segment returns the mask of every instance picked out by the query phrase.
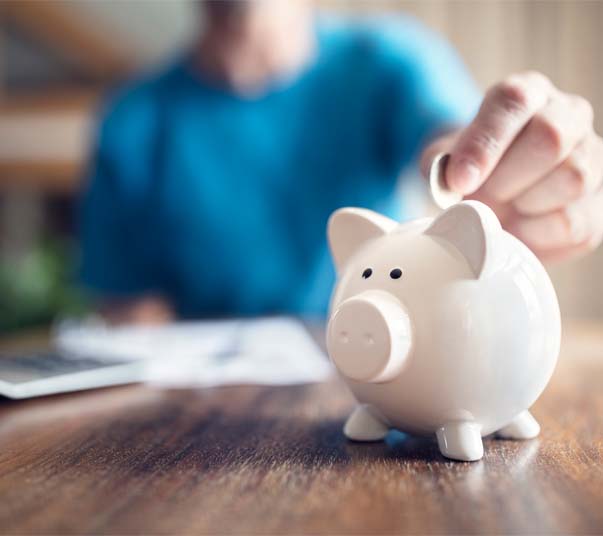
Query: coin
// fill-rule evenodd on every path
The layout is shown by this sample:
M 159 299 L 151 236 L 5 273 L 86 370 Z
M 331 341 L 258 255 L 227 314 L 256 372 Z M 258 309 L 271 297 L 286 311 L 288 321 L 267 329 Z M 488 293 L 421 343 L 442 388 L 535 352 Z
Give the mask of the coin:
M 463 195 L 454 191 L 448 188 L 445 178 L 445 169 L 450 156 L 450 153 L 440 153 L 433 159 L 429 173 L 429 179 L 431 196 L 435 204 L 442 209 L 446 209 L 455 204 L 463 200 Z

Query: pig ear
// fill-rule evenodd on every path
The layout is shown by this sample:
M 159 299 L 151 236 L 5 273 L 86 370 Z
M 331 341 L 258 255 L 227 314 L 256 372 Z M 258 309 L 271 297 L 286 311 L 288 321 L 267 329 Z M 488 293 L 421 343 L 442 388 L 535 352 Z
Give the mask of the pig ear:
M 397 222 L 370 210 L 357 208 L 343 208 L 334 212 L 329 219 L 327 234 L 330 248 L 337 270 L 340 271 L 349 258 L 366 242 L 378 237 L 385 235 L 398 226 Z
M 491 269 L 496 260 L 500 260 L 502 248 L 496 245 L 502 234 L 501 226 L 494 212 L 484 204 L 476 201 L 465 201 L 452 206 L 436 218 L 426 230 L 425 234 L 438 238 L 453 246 L 467 261 L 476 278 L 481 277 Z

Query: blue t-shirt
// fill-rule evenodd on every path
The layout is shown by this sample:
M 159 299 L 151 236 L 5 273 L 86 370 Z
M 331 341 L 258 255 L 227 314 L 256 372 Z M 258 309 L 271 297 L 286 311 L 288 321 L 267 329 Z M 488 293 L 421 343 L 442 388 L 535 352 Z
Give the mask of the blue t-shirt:
M 130 296 L 154 292 L 168 297 L 183 317 L 280 313 L 320 314 L 325 312 L 335 275 L 326 246 L 325 227 L 331 211 L 343 206 L 362 206 L 400 218 L 403 202 L 397 192 L 397 180 L 406 167 L 415 165 L 423 144 L 441 129 L 467 122 L 475 112 L 481 96 L 456 55 L 446 43 L 410 18 L 362 23 L 322 22 L 318 27 L 318 52 L 315 61 L 295 79 L 277 85 L 257 99 L 246 99 L 207 83 L 183 61 L 158 74 L 130 85 L 112 96 L 105 111 L 81 212 L 82 278 L 85 285 L 108 296 Z

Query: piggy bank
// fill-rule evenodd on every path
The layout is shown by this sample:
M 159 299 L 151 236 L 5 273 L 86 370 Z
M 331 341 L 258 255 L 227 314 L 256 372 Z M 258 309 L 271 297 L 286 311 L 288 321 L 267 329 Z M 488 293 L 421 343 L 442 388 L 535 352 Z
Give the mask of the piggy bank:
M 331 301 L 326 344 L 331 359 L 359 403 L 345 424 L 344 433 L 351 440 L 380 441 L 392 427 L 410 434 L 435 434 L 442 454 L 451 459 L 473 461 L 483 457 L 482 437 L 492 433 L 505 438 L 526 439 L 537 436 L 541 428 L 528 410 L 547 385 L 558 358 L 561 328 L 558 303 L 552 283 L 540 262 L 524 244 L 503 229 L 492 210 L 480 202 L 466 201 L 456 204 L 433 219 L 423 219 L 401 224 L 366 209 L 344 208 L 337 211 L 329 219 L 328 236 L 331 251 L 339 276 Z

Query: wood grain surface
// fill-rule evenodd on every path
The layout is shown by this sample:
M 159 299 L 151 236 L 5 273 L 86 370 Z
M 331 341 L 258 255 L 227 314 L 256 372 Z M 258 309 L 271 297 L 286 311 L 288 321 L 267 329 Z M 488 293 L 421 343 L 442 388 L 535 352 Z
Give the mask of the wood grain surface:
M 523 442 L 487 439 L 484 459 L 476 463 L 461 463 L 444 460 L 431 439 L 404 438 L 392 433 L 386 443 L 357 444 L 346 441 L 340 430 L 353 401 L 343 385 L 335 380 L 327 384 L 292 387 L 234 387 L 197 390 L 162 390 L 144 386 L 132 386 L 19 402 L 0 402 L 0 532 L 9 534 L 98 534 L 335 533 L 362 534 L 373 533 L 454 534 L 493 533 L 603 533 L 603 325 L 575 325 L 566 333 L 562 358 L 550 387 L 532 409 L 544 429 L 539 439 Z

